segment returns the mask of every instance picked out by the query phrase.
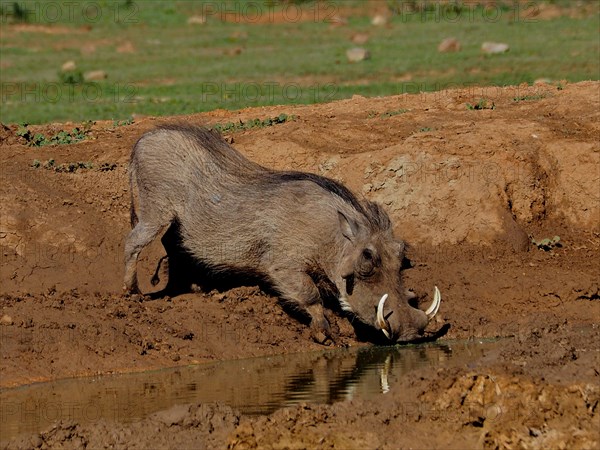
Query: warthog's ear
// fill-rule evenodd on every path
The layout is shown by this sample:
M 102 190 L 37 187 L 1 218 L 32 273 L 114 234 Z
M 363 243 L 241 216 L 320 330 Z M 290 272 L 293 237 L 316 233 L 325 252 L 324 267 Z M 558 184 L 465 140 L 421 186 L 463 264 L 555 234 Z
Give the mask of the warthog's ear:
M 338 211 L 338 213 L 342 235 L 349 240 L 352 241 L 354 240 L 356 236 L 358 231 L 358 227 L 357 223 L 350 219 L 345 215 L 342 212 Z

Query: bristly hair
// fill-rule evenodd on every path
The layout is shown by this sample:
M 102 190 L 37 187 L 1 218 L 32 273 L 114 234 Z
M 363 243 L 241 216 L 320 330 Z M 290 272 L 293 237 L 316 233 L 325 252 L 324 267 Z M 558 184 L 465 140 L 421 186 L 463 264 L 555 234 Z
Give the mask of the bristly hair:
M 233 149 L 228 142 L 226 142 L 218 131 L 201 126 L 184 123 L 176 123 L 174 124 L 163 124 L 156 127 L 156 130 L 162 130 L 179 132 L 184 134 L 196 141 L 199 146 L 212 152 L 214 155 L 219 156 L 230 153 L 232 149 L 234 154 L 238 154 L 237 150 Z
M 374 231 L 380 230 L 381 231 L 385 231 L 390 229 L 392 224 L 390 219 L 388 215 L 382 207 L 376 203 L 367 200 L 363 202 L 366 212 L 365 216 L 366 216 L 371 226 Z
M 289 171 L 284 172 L 275 172 L 275 175 L 286 181 L 310 181 L 315 183 L 325 190 L 330 192 L 336 195 L 349 204 L 366 218 L 373 232 L 381 231 L 385 231 L 391 228 L 391 222 L 388 215 L 379 204 L 366 200 L 361 202 L 357 198 L 348 188 L 334 180 L 314 174 L 301 172 Z
M 351 191 L 340 183 L 334 180 L 325 177 L 310 173 L 291 171 L 285 171 L 283 172 L 275 172 L 275 175 L 279 178 L 285 181 L 310 181 L 316 184 L 325 190 L 330 192 L 336 195 L 346 202 L 352 205 L 357 210 L 366 216 L 366 212 L 362 205 Z

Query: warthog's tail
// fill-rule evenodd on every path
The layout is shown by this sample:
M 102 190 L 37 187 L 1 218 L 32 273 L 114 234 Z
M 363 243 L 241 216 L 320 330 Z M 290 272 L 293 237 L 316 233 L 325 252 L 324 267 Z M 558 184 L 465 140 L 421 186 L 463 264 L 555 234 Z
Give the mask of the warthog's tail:
M 134 184 L 135 172 L 134 165 L 130 163 L 129 168 L 129 177 L 130 199 L 130 222 L 132 230 L 136 226 L 138 222 L 138 218 L 136 213 L 134 201 Z
M 132 230 L 138 223 L 138 219 L 133 202 L 130 207 L 130 222 Z M 131 200 L 133 201 L 133 194 Z

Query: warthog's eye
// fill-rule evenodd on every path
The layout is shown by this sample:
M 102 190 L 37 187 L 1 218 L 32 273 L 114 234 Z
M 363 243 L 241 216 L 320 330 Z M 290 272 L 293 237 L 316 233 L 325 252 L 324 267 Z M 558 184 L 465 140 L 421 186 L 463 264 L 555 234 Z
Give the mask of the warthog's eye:
M 367 277 L 372 276 L 374 272 L 377 265 L 378 259 L 374 251 L 366 247 L 362 252 L 358 265 L 357 270 L 358 274 L 363 277 Z

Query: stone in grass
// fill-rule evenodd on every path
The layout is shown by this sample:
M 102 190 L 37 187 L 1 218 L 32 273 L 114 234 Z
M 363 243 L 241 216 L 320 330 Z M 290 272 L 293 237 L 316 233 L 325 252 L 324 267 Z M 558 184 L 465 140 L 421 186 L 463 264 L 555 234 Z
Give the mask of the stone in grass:
M 61 67 L 61 71 L 66 72 L 71 71 L 75 71 L 77 68 L 75 61 L 69 60 L 70 61 L 66 61 Z
M 452 52 L 459 52 L 461 49 L 461 45 L 457 38 L 451 37 L 445 39 L 440 43 L 438 47 L 438 51 L 443 53 Z
M 83 78 L 87 81 L 97 81 L 106 79 L 108 76 L 106 72 L 102 70 L 93 70 L 95 71 L 90 71 L 85 73 Z
M 383 26 L 387 24 L 388 23 L 388 19 L 385 15 L 379 14 L 372 18 L 371 24 L 374 26 Z
M 204 25 L 206 22 L 206 18 L 203 16 L 192 16 L 188 18 L 187 23 L 189 25 Z
M 369 35 L 365 33 L 357 33 L 353 35 L 351 39 L 354 44 L 358 45 L 362 45 L 366 44 L 369 40 Z
M 349 62 L 359 62 L 365 60 L 370 59 L 370 52 L 366 49 L 360 47 L 356 47 L 346 51 L 346 55 Z
M 509 45 L 505 43 L 489 42 L 485 42 L 483 43 L 482 44 L 481 49 L 484 53 L 489 54 L 498 54 L 505 53 L 509 51 Z

